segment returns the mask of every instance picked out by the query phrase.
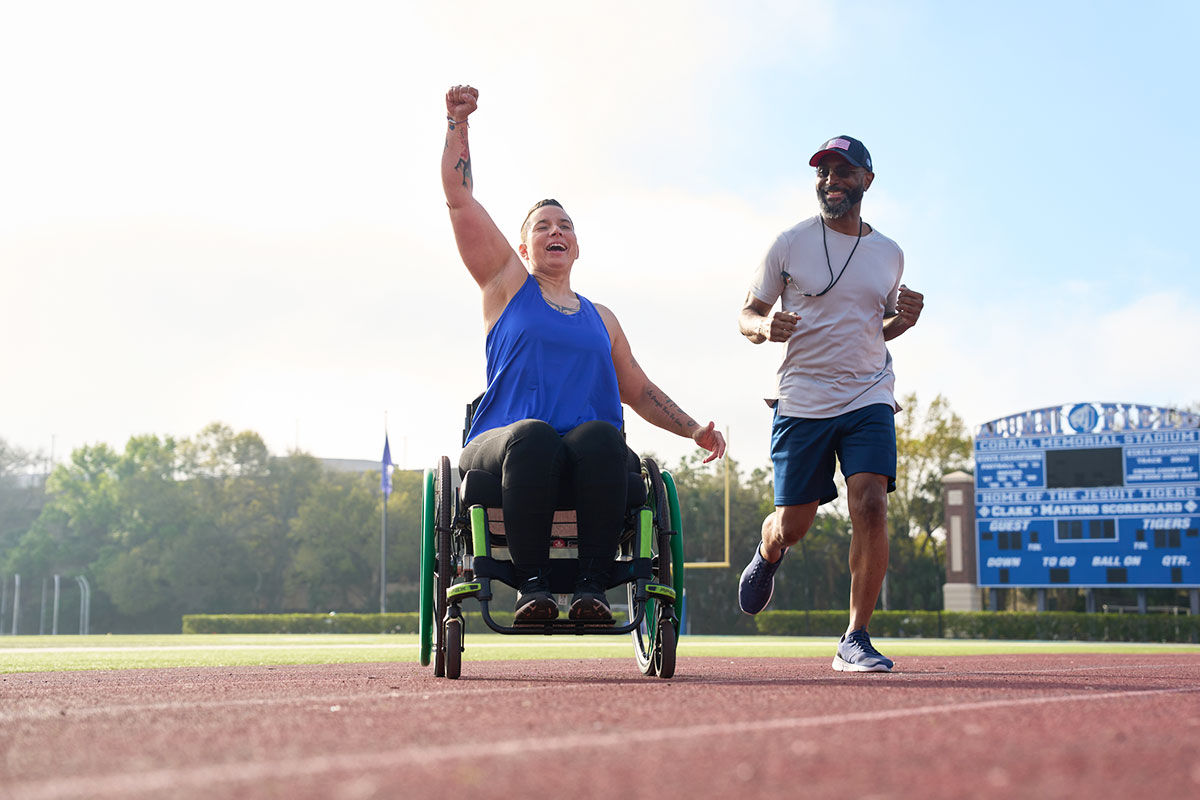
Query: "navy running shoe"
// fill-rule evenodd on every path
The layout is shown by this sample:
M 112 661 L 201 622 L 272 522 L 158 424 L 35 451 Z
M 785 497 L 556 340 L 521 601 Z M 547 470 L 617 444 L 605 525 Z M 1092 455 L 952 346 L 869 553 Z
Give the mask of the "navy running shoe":
M 833 669 L 839 671 L 864 672 L 890 672 L 895 663 L 881 654 L 875 649 L 865 628 L 861 628 L 843 635 L 840 640 L 832 664 Z
M 741 575 L 739 585 L 739 606 L 744 613 L 753 615 L 759 613 L 768 605 L 773 595 L 774 575 L 788 549 L 784 548 L 779 560 L 773 563 L 767 561 L 761 554 L 761 545 L 756 545 L 753 557 Z

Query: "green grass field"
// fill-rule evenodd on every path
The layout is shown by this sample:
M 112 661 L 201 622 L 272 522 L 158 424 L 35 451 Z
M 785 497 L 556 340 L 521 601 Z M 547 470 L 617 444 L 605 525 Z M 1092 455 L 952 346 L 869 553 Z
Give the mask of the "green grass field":
M 419 649 L 417 635 L 310 635 L 18 636 L 0 637 L 0 673 L 78 670 L 386 662 L 417 662 Z M 878 639 L 876 644 L 891 656 L 946 656 L 1009 653 L 1200 653 L 1200 645 L 1076 642 L 991 641 L 932 639 Z M 517 637 L 478 633 L 467 637 L 464 661 L 555 658 L 634 658 L 628 637 Z M 832 637 L 742 637 L 688 636 L 680 640 L 678 657 L 829 657 L 833 651 Z

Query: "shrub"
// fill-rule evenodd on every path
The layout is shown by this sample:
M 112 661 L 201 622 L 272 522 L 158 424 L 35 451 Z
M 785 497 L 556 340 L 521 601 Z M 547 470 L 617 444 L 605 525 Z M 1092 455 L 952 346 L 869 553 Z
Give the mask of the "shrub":
M 931 637 L 1010 640 L 1070 640 L 1148 642 L 1200 642 L 1200 617 L 1167 615 L 1103 614 L 1071 612 L 989 612 L 877 611 L 872 615 L 870 628 L 873 635 L 895 637 Z M 770 611 L 759 614 L 755 619 L 759 634 L 779 635 L 841 636 L 849 619 L 847 610 L 819 611 Z
M 184 615 L 182 622 L 182 634 L 285 634 L 318 633 L 368 634 L 389 633 L 418 633 L 419 620 L 416 612 L 382 614 L 340 613 L 320 614 L 306 613 L 284 614 L 210 614 Z M 490 631 L 476 607 L 463 609 L 467 633 L 484 633 Z M 513 612 L 492 610 L 492 619 L 502 625 L 512 625 Z M 617 611 L 613 613 L 618 625 L 624 623 L 624 612 Z
M 322 614 L 303 613 L 289 614 L 244 614 L 184 615 L 182 623 L 182 633 L 234 633 L 249 634 L 272 633 L 416 633 L 418 625 L 418 616 L 416 612 L 382 614 L 338 613 Z

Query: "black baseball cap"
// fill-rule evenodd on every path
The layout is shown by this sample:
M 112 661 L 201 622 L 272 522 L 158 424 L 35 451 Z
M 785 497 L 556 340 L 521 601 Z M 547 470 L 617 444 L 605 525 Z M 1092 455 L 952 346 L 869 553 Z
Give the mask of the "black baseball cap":
M 829 154 L 839 155 L 855 166 L 861 167 L 873 172 L 872 160 L 868 151 L 862 142 L 852 137 L 842 135 L 826 141 L 810 160 L 810 166 L 817 166 L 822 157 Z

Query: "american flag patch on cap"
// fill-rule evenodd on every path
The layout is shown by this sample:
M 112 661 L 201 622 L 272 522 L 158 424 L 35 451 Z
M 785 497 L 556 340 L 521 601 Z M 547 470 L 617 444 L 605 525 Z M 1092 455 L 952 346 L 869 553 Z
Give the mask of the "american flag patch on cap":
M 833 148 L 845 150 L 849 150 L 851 144 L 847 139 L 841 138 L 836 138 L 828 141 L 823 149 L 828 149 Z

